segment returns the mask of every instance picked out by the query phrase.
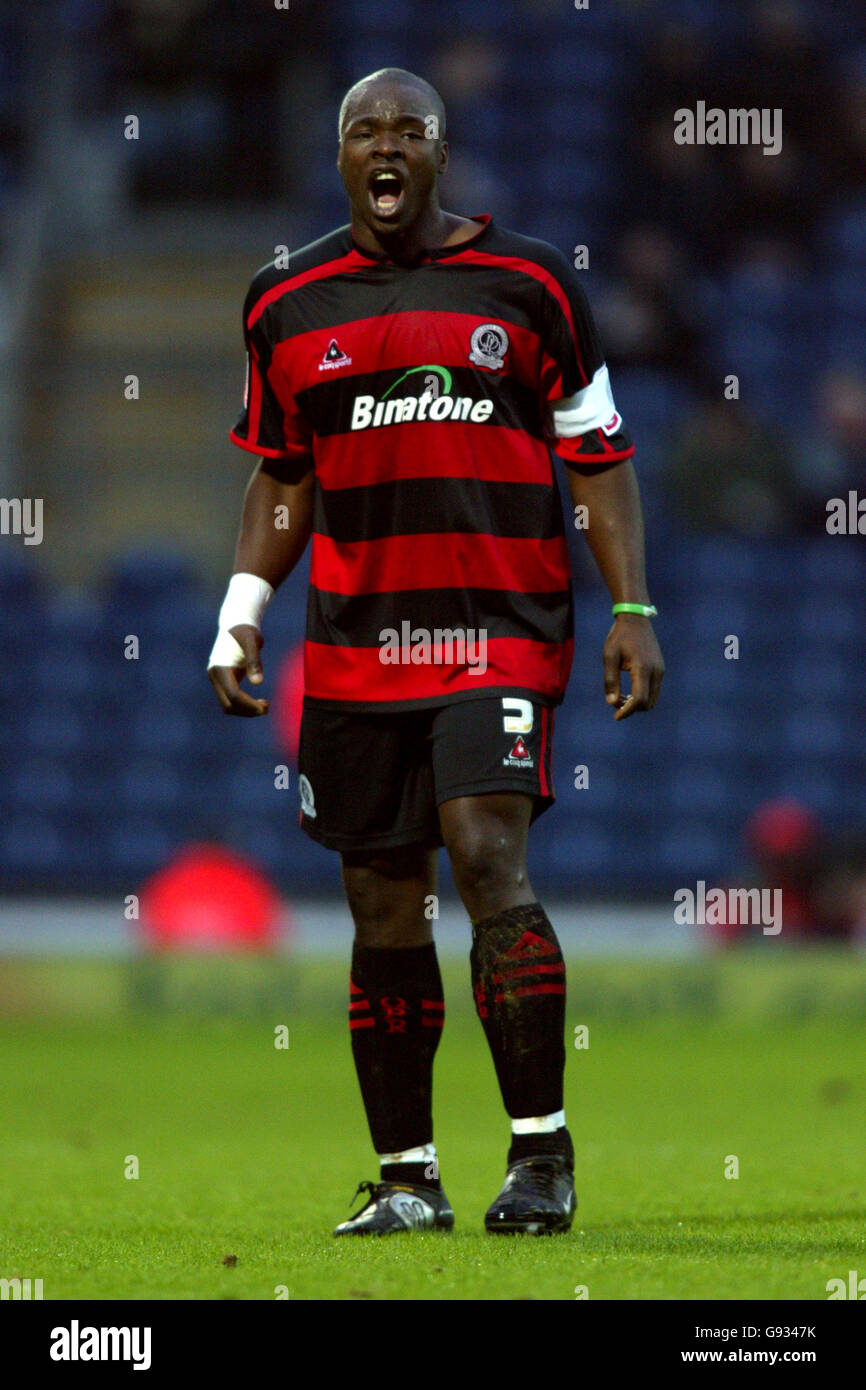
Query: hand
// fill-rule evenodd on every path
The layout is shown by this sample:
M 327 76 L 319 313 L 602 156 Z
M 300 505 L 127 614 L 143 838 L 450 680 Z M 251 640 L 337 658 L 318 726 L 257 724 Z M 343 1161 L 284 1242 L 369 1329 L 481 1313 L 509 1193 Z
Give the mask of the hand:
M 618 614 L 605 642 L 603 653 L 605 696 L 607 703 L 615 707 L 614 719 L 618 721 L 628 717 L 635 712 L 652 709 L 658 698 L 665 669 L 663 659 L 649 619 L 635 614 Z M 631 693 L 627 696 L 621 692 L 621 671 L 627 671 L 631 678 Z
M 241 624 L 231 628 L 231 634 L 243 649 L 245 662 L 237 667 L 217 666 L 209 668 L 208 675 L 216 691 L 221 707 L 225 713 L 245 717 L 254 717 L 266 714 L 269 709 L 269 701 L 265 699 L 255 699 L 240 688 L 240 680 L 246 676 L 252 684 L 260 684 L 263 679 L 263 670 L 259 655 L 264 639 L 258 629 L 248 624 Z

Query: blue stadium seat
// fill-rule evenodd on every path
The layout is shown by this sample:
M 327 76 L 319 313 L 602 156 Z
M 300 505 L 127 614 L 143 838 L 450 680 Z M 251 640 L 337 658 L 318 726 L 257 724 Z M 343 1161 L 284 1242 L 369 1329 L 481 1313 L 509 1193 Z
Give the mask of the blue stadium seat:
M 861 597 L 866 587 L 866 557 L 861 546 L 839 544 L 839 538 L 827 536 L 807 541 L 803 550 L 801 564 L 798 568 L 808 590 L 821 590 L 828 600 L 834 590 L 848 590 L 852 595 Z
M 661 832 L 657 848 L 657 863 L 662 872 L 669 878 L 671 895 L 679 887 L 693 887 L 700 877 L 709 883 L 718 878 L 725 872 L 730 854 L 731 839 L 721 834 L 712 822 L 691 817 Z
M 566 828 L 553 842 L 550 848 L 549 868 L 572 886 L 580 887 L 587 877 L 596 879 L 609 873 L 623 858 L 621 838 L 606 834 L 600 819 L 584 814 L 570 814 Z
M 659 786 L 658 793 L 660 800 L 664 792 L 668 813 L 679 819 L 690 816 L 708 821 L 716 826 L 737 826 L 741 819 L 742 787 L 737 778 L 736 762 L 730 758 L 715 761 L 701 759 L 698 754 L 672 770 L 667 788 Z
M 798 639 L 819 643 L 841 644 L 854 652 L 862 640 L 862 603 L 848 596 L 838 595 L 830 603 L 824 593 L 813 594 L 795 608 L 794 616 Z
M 857 735 L 850 720 L 841 710 L 831 708 L 824 700 L 816 703 L 805 704 L 788 716 L 784 723 L 787 746 L 792 754 L 799 758 L 830 758 L 843 757 L 852 735 Z
M 55 754 L 93 751 L 91 732 L 84 714 L 80 712 L 77 704 L 58 696 L 48 705 L 27 711 L 23 721 L 24 746 L 35 753 L 51 752 Z
M 132 757 L 120 767 L 117 785 L 117 790 L 123 815 L 129 811 L 146 813 L 158 813 L 165 810 L 172 811 L 182 808 L 187 798 L 187 790 L 174 760 L 151 756 L 147 757 Z
M 11 783 L 11 792 L 14 804 L 20 809 L 36 812 L 42 811 L 48 813 L 74 806 L 76 799 L 76 789 L 73 777 L 61 761 L 43 753 L 26 752 L 16 760 Z
M 138 708 L 131 716 L 129 728 L 129 755 L 145 754 L 169 757 L 199 742 L 200 738 L 191 717 L 170 705 L 166 706 Z
M 0 830 L 0 870 L 8 881 L 16 882 L 24 876 L 32 887 L 42 880 L 50 881 L 53 865 L 61 857 L 62 839 L 47 815 L 16 810 L 6 818 Z
M 829 254 L 827 264 L 836 265 L 841 260 L 858 267 L 866 268 L 866 199 L 852 202 L 830 215 L 825 222 L 825 239 Z
M 106 828 L 104 839 L 106 869 L 127 874 L 133 878 L 132 892 L 139 885 L 134 881 L 141 876 L 151 874 L 165 864 L 177 847 L 178 839 L 167 826 L 165 822 L 139 814 L 127 814 L 117 823 Z

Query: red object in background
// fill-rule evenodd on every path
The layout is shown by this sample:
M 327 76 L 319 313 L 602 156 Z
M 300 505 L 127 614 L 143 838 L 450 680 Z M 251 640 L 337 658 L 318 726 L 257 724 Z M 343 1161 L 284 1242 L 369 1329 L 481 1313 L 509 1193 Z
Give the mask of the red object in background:
M 745 834 L 747 842 L 753 853 L 763 858 L 786 858 L 802 854 L 814 848 L 820 836 L 821 826 L 818 817 L 804 804 L 794 799 L 779 798 L 763 803 L 755 810 L 746 827 Z
M 744 841 L 755 863 L 757 881 L 723 884 L 726 893 L 730 888 L 781 890 L 783 928 L 786 940 L 821 934 L 816 928 L 814 898 L 815 875 L 814 858 L 821 836 L 821 821 L 809 807 L 794 798 L 775 798 L 762 803 L 755 809 L 744 828 Z M 762 928 L 753 924 L 727 921 L 704 926 L 707 935 L 720 944 L 729 945 L 750 937 L 761 936 Z
M 157 949 L 179 949 L 207 951 L 266 950 L 275 946 L 284 910 L 276 890 L 262 873 L 242 857 L 218 845 L 199 844 L 186 847 L 144 885 L 140 893 L 140 929 L 147 943 Z
M 297 760 L 304 688 L 304 649 L 302 643 L 287 654 L 278 669 L 273 706 L 273 713 L 275 720 L 275 734 L 281 748 L 285 750 L 296 765 Z

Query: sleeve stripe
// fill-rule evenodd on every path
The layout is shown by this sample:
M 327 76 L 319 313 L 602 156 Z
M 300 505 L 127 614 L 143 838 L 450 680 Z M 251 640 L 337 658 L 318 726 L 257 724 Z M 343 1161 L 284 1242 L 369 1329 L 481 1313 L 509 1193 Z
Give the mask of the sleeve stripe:
M 274 459 L 283 459 L 291 456 L 284 451 L 268 448 L 239 436 L 234 429 L 229 432 L 229 439 L 239 447 L 255 454 Z
M 262 389 L 261 372 L 257 354 L 251 343 L 250 348 L 250 361 L 248 413 L 248 424 L 247 433 L 250 440 L 258 437 L 261 416 L 262 400 Z

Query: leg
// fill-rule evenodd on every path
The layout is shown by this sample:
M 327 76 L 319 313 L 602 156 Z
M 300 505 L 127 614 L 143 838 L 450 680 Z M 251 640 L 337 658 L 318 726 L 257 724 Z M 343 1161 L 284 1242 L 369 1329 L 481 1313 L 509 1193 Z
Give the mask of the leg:
M 537 1122 L 542 1132 L 551 1132 L 563 1125 L 563 1106 L 565 970 L 556 935 L 541 904 L 534 898 L 526 868 L 527 837 L 532 805 L 530 796 L 515 791 L 458 798 L 440 806 L 441 826 L 457 886 L 473 924 L 472 972 L 476 1006 L 492 1052 L 507 1113 L 515 1121 Z
M 391 850 L 343 852 L 341 857 L 344 888 L 354 924 L 356 944 L 365 948 L 389 947 L 393 948 L 429 945 L 433 941 L 431 921 L 425 917 L 426 898 L 436 891 L 437 869 L 437 850 L 421 845 L 412 845 Z
M 473 922 L 472 973 L 476 1007 L 492 1053 L 505 1108 L 513 1123 L 507 1186 L 486 1217 L 489 1230 L 568 1229 L 573 1214 L 573 1152 L 563 1110 L 565 995 L 565 968 L 555 931 L 530 886 L 525 857 L 533 801 L 528 794 L 510 792 L 460 797 L 440 804 L 440 822 L 458 890 Z M 553 1165 L 553 1189 L 536 1191 L 539 1161 Z
M 444 1000 L 430 921 L 425 915 L 426 899 L 436 890 L 436 850 L 420 844 L 394 850 L 343 854 L 343 877 L 357 935 L 353 949 L 349 1013 L 352 1049 L 374 1146 L 379 1155 L 385 1179 L 395 1176 L 389 1168 L 400 1165 L 400 1177 L 410 1181 L 439 1181 L 432 1171 L 436 1154 L 432 1147 L 432 1067 L 444 1020 Z
M 440 825 L 458 891 L 472 922 L 510 908 L 529 904 L 536 900 L 529 881 L 526 861 L 532 797 L 518 792 L 502 792 L 484 795 L 462 796 L 445 802 L 439 807 Z

